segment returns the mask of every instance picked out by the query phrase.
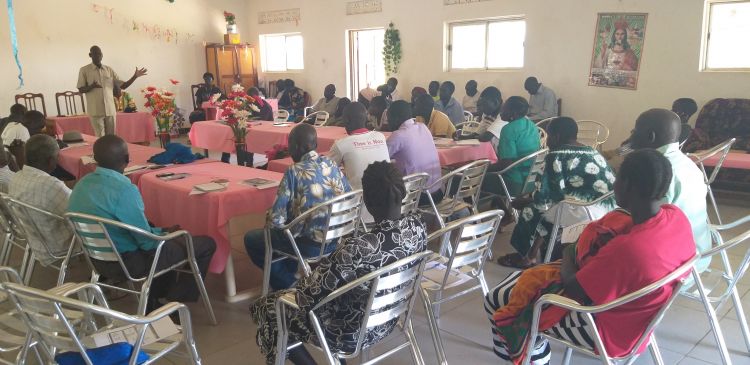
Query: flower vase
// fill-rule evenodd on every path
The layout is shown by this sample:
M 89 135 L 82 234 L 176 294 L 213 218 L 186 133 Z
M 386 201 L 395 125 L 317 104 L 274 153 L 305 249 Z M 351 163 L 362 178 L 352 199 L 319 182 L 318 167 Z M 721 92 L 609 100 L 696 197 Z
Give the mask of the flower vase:
M 161 148 L 166 148 L 166 145 L 170 143 L 171 141 L 171 137 L 169 132 L 161 132 L 161 130 L 158 134 L 160 144 Z
M 226 26 L 227 34 L 236 34 L 237 32 L 237 28 L 236 24 L 227 24 Z
M 247 151 L 245 143 L 235 143 L 235 149 L 237 157 L 237 164 L 241 166 L 253 167 L 253 154 Z

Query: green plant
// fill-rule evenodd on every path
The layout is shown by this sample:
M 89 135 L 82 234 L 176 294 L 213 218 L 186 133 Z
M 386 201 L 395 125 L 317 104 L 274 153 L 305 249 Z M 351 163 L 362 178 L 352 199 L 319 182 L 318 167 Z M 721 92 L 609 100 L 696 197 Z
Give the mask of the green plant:
M 394 24 L 391 22 L 384 35 L 384 45 L 382 53 L 385 70 L 388 75 L 392 75 L 398 72 L 399 65 L 402 57 L 401 44 L 399 30 L 395 28 Z

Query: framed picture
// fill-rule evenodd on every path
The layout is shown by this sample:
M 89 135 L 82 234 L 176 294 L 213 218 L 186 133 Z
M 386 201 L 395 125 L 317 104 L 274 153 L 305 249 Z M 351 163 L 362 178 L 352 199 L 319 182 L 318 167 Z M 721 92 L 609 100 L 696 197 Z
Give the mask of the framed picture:
M 647 21 L 647 13 L 599 13 L 596 26 L 595 33 L 589 79 L 589 86 L 609 87 L 635 90 L 637 86 L 641 60 L 643 56 L 644 41 Z

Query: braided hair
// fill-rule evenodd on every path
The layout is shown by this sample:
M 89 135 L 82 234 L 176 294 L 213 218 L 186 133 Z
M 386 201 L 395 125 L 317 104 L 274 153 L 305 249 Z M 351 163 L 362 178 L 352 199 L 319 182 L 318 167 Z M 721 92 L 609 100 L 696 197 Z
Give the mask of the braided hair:
M 392 163 L 384 161 L 377 161 L 369 165 L 364 171 L 362 177 L 363 199 L 368 210 L 376 217 L 382 217 L 387 215 L 390 208 L 395 204 L 399 205 L 406 195 L 406 189 L 403 180 L 403 175 Z
M 659 152 L 653 149 L 641 149 L 628 154 L 620 168 L 617 180 L 626 181 L 629 188 L 634 189 L 643 198 L 654 200 L 662 199 L 666 194 L 671 182 L 673 174 L 671 163 Z

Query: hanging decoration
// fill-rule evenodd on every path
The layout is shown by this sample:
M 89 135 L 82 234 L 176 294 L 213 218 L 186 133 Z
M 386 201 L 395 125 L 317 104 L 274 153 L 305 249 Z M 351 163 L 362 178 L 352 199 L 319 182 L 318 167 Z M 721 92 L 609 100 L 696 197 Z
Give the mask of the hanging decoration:
M 185 32 L 181 32 L 176 29 L 163 26 L 164 25 L 146 23 L 121 14 L 117 12 L 113 8 L 101 5 L 96 3 L 92 3 L 92 11 L 103 16 L 106 22 L 113 25 L 120 24 L 125 31 L 141 34 L 147 36 L 153 40 L 159 40 L 174 44 L 194 42 L 195 43 L 201 43 L 194 39 L 196 35 L 192 33 Z M 169 0 L 167 1 L 174 2 L 174 0 Z
M 18 74 L 19 84 L 18 89 L 24 86 L 23 71 L 19 56 L 17 35 L 14 15 L 14 11 L 13 4 L 12 0 L 7 0 L 7 8 L 8 12 L 10 33 L 11 43 L 13 53 L 18 70 Z
M 391 22 L 384 35 L 384 45 L 382 53 L 385 70 L 388 75 L 392 75 L 397 73 L 402 58 L 401 43 L 399 30 L 395 28 L 394 24 Z

